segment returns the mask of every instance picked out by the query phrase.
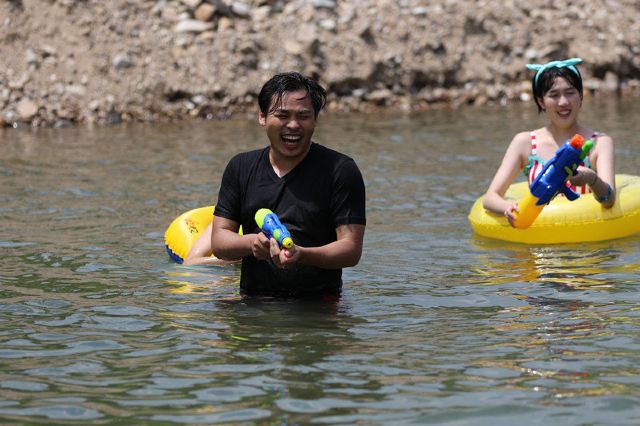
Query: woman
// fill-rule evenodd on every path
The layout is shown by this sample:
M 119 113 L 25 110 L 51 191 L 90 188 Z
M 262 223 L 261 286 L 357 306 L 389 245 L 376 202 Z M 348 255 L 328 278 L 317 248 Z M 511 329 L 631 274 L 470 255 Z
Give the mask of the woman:
M 214 257 L 211 244 L 212 224 L 211 222 L 205 229 L 191 248 L 184 260 L 183 265 L 213 265 L 222 266 L 230 264 L 235 262 L 227 261 Z
M 578 117 L 583 101 L 583 93 L 582 78 L 576 65 L 582 61 L 579 57 L 566 60 L 549 62 L 543 65 L 529 64 L 526 68 L 537 71 L 532 80 L 532 91 L 539 112 L 545 112 L 548 122 L 545 126 L 535 130 L 518 133 L 512 140 L 494 177 L 484 197 L 483 204 L 484 208 L 495 213 L 504 215 L 512 226 L 518 209 L 517 202 L 503 198 L 505 193 L 520 171 L 524 171 L 530 185 L 544 165 L 566 141 L 576 134 L 593 140 L 594 147 L 575 175 L 568 178 L 574 190 L 581 194 L 592 192 L 594 197 L 606 208 L 612 207 L 615 201 L 614 145 L 611 137 L 579 123 Z

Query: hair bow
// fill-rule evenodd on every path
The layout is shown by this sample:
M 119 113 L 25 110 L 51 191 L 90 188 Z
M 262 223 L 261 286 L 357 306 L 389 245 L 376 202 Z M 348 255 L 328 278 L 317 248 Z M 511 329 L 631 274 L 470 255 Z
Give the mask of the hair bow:
M 526 69 L 537 71 L 533 81 L 537 86 L 538 79 L 541 74 L 548 69 L 555 67 L 560 68 L 567 67 L 579 76 L 580 75 L 575 65 L 576 65 L 582 62 L 582 58 L 569 58 L 571 59 L 551 61 L 544 64 L 526 64 Z

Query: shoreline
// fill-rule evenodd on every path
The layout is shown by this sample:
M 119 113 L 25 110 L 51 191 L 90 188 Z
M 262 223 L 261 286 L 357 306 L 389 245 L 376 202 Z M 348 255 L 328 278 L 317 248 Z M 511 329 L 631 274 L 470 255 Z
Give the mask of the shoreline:
M 49 120 L 44 119 L 37 114 L 31 117 L 22 117 L 10 112 L 0 116 L 0 129 L 49 128 L 61 128 L 91 126 L 107 126 L 128 123 L 174 123 L 194 121 L 210 121 L 243 118 L 253 119 L 258 113 L 257 101 L 246 104 L 235 104 L 231 107 L 218 109 L 206 108 L 204 114 L 201 109 L 196 115 L 193 108 L 188 107 L 183 110 L 175 111 L 175 115 L 155 115 L 151 118 L 137 115 L 132 111 L 112 111 L 97 118 L 87 120 L 80 116 L 53 117 Z M 343 98 L 338 99 L 329 97 L 324 112 L 330 114 L 348 113 L 369 114 L 387 113 L 391 114 L 414 113 L 442 109 L 456 109 L 468 107 L 498 106 L 505 107 L 512 105 L 523 105 L 531 103 L 530 93 L 524 92 L 514 99 L 510 98 L 491 99 L 473 94 L 456 96 L 449 95 L 447 101 L 430 102 L 420 101 L 407 102 L 406 97 L 386 98 L 383 102 L 373 102 Z M 615 91 L 599 92 L 593 94 L 585 93 L 585 98 L 608 100 L 612 98 L 618 101 L 633 99 L 640 99 L 640 93 L 635 89 L 621 95 Z
M 196 119 L 223 119 L 256 111 L 257 95 L 263 82 L 277 72 L 295 70 L 316 78 L 328 91 L 328 112 L 422 111 L 437 108 L 457 108 L 464 105 L 507 104 L 530 101 L 530 74 L 523 65 L 563 57 L 580 56 L 586 97 L 640 97 L 640 59 L 637 54 L 640 43 L 640 12 L 633 2 L 604 6 L 598 1 L 560 1 L 551 6 L 542 0 L 520 4 L 489 0 L 478 0 L 478 8 L 465 7 L 465 3 L 437 0 L 426 6 L 419 0 L 362 0 L 358 1 L 304 0 L 143 0 L 139 2 L 86 0 L 11 0 L 0 3 L 0 57 L 7 59 L 0 71 L 0 127 L 65 127 L 79 125 L 106 125 L 124 122 L 169 122 Z M 540 22 L 552 21 L 559 30 L 550 32 Z

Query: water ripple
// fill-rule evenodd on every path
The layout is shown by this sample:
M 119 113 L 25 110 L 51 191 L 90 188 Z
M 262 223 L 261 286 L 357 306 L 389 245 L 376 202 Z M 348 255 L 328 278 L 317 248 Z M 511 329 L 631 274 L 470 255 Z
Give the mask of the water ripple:
M 31 416 L 48 418 L 52 420 L 68 420 L 72 421 L 77 420 L 95 420 L 103 417 L 103 414 L 95 410 L 76 405 L 70 405 L 54 403 L 54 405 L 29 408 L 15 408 L 11 409 L 7 408 L 0 408 L 0 414 L 12 416 L 31 417 Z
M 240 410 L 232 410 L 221 412 L 216 412 L 208 414 L 178 415 L 155 415 L 150 418 L 156 421 L 165 421 L 186 424 L 211 424 L 255 421 L 268 418 L 272 415 L 271 411 L 263 409 L 242 409 Z
M 80 341 L 71 343 L 64 349 L 19 350 L 9 349 L 0 349 L 0 358 L 15 359 L 26 358 L 49 357 L 62 357 L 80 354 L 85 354 L 95 352 L 123 350 L 126 346 L 112 340 L 93 340 L 91 341 Z

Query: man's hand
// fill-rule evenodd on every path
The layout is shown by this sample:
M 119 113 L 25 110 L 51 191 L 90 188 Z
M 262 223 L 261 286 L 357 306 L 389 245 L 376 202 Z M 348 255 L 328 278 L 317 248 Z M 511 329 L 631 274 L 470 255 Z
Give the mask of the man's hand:
M 251 245 L 251 250 L 254 257 L 259 260 L 267 260 L 272 258 L 270 251 L 271 249 L 271 244 L 269 240 L 264 233 L 260 232 L 253 241 Z
M 277 241 L 273 238 L 271 238 L 270 243 L 270 257 L 275 266 L 282 269 L 287 269 L 295 264 L 299 261 L 301 254 L 301 250 L 295 245 L 287 250 L 286 248 L 280 249 Z

